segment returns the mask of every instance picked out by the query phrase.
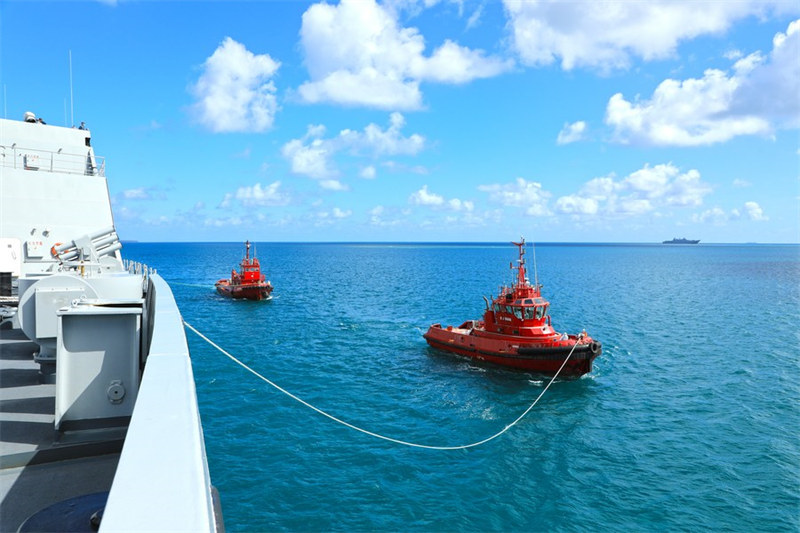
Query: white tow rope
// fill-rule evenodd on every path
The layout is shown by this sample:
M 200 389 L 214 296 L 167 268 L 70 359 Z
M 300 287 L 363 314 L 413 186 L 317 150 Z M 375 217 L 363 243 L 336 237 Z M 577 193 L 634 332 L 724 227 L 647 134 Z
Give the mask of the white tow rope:
M 238 359 L 219 346 L 188 323 L 183 321 L 185 326 L 216 349 L 249 372 L 286 395 L 320 414 L 344 426 L 373 437 L 406 446 L 434 450 L 460 450 L 479 446 L 497 438 L 509 430 L 524 418 L 533 408 L 543 396 L 561 372 L 577 346 L 577 341 L 572 348 L 556 373 L 534 401 L 522 414 L 500 431 L 491 436 L 479 441 L 468 444 L 452 446 L 439 446 L 414 443 L 378 434 L 356 426 L 338 418 L 318 408 L 279 386 Z

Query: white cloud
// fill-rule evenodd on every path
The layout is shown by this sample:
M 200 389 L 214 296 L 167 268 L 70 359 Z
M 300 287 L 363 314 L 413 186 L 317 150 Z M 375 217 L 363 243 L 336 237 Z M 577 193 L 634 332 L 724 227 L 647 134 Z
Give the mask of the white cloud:
M 547 202 L 551 194 L 543 189 L 541 183 L 535 182 L 529 182 L 522 178 L 517 178 L 514 183 L 482 185 L 478 186 L 478 190 L 489 193 L 489 201 L 505 206 L 524 208 L 526 214 L 532 216 L 544 216 L 551 213 L 547 206 Z
M 338 173 L 334 166 L 333 158 L 338 152 L 346 151 L 352 155 L 366 154 L 375 157 L 387 155 L 415 155 L 425 147 L 426 139 L 418 133 L 405 137 L 401 131 L 405 124 L 405 118 L 398 112 L 390 114 L 390 123 L 386 130 L 371 122 L 363 131 L 344 129 L 336 137 L 324 139 L 325 127 L 321 125 L 312 125 L 308 127 L 306 135 L 302 138 L 289 141 L 282 148 L 282 153 L 291 163 L 291 169 L 293 173 L 307 176 L 316 179 L 325 179 L 331 181 Z M 361 177 L 370 179 L 375 177 L 375 166 L 368 166 L 360 172 Z
M 746 188 L 752 186 L 752 183 L 746 180 L 737 178 L 735 179 L 734 179 L 732 183 L 734 187 L 739 188 Z
M 779 128 L 796 128 L 800 126 L 800 61 L 797 54 L 800 49 L 800 20 L 796 20 L 788 25 L 786 33 L 777 33 L 773 40 L 773 48 L 768 57 L 758 64 L 753 65 L 752 71 L 747 72 L 733 98 L 730 112 L 744 115 L 753 114 L 768 119 Z
M 416 205 L 439 206 L 444 205 L 444 198 L 441 196 L 434 193 L 430 193 L 427 188 L 427 185 L 423 185 L 421 189 L 412 194 L 409 198 L 409 202 Z
M 429 206 L 447 209 L 454 211 L 462 211 L 469 212 L 474 209 L 474 203 L 471 201 L 466 201 L 455 198 L 447 200 L 442 196 L 428 191 L 428 186 L 424 184 L 421 189 L 409 196 L 409 203 L 414 205 Z
M 381 163 L 381 166 L 391 172 L 396 173 L 411 173 L 421 175 L 425 175 L 429 174 L 429 170 L 425 167 L 421 165 L 417 165 L 409 166 L 393 160 L 389 160 Z
M 350 217 L 352 214 L 352 210 L 343 210 L 335 206 L 331 211 L 320 211 L 315 214 L 317 221 L 316 219 L 315 226 L 328 226 L 333 224 L 337 221 Z
M 741 135 L 770 134 L 774 127 L 797 127 L 800 123 L 800 66 L 796 51 L 800 45 L 800 20 L 790 23 L 786 34 L 780 33 L 774 38 L 774 49 L 768 58 L 757 52 L 735 61 L 730 73 L 715 69 L 707 69 L 701 79 L 694 78 L 681 81 L 668 79 L 660 83 L 649 100 L 627 101 L 621 93 L 614 94 L 607 104 L 605 122 L 614 128 L 615 139 L 620 142 L 659 145 L 696 146 L 724 142 Z
M 122 196 L 127 200 L 144 200 L 151 199 L 151 194 L 143 187 L 138 188 L 126 190 L 122 192 Z
M 369 223 L 374 226 L 387 227 L 400 226 L 406 219 L 409 213 L 399 213 L 403 216 L 397 216 L 396 210 L 392 210 L 392 213 L 382 205 L 378 205 L 367 212 L 370 216 Z M 391 220 L 387 220 L 386 215 L 396 217 Z
M 337 174 L 331 167 L 331 163 L 330 158 L 333 154 L 332 147 L 322 139 L 309 139 L 308 134 L 302 139 L 295 139 L 288 142 L 282 147 L 282 155 L 291 161 L 291 171 L 295 174 L 300 174 L 316 179 L 325 179 Z M 304 141 L 311 141 L 305 145 Z M 309 127 L 309 135 L 311 132 L 311 127 Z
M 764 215 L 763 210 L 757 202 L 749 201 L 744 204 L 743 209 L 733 209 L 728 213 L 719 207 L 715 207 L 692 216 L 692 221 L 698 223 L 710 223 L 717 226 L 722 226 L 731 221 L 745 219 L 756 222 L 766 221 L 770 219 Z
M 564 2 L 556 0 L 531 1 L 527 0 L 504 0 L 511 31 L 512 46 L 526 65 L 547 65 L 560 60 L 563 69 L 568 70 L 583 66 L 597 68 L 604 71 L 629 67 L 634 56 L 647 61 L 672 56 L 681 42 L 703 35 L 720 35 L 738 20 L 755 15 L 765 15 L 772 11 L 797 11 L 797 6 L 783 0 L 742 0 L 735 2 L 678 2 L 667 0 L 609 2 Z
M 395 112 L 390 115 L 390 125 L 384 130 L 374 123 L 367 125 L 362 132 L 346 129 L 341 131 L 337 137 L 330 140 L 329 144 L 336 150 L 348 149 L 352 154 L 366 153 L 375 157 L 387 155 L 415 155 L 425 147 L 425 138 L 418 134 L 413 134 L 407 137 L 402 136 L 401 130 L 405 124 L 405 119 L 402 114 Z
M 425 40 L 416 28 L 403 28 L 398 24 L 396 10 L 378 4 L 373 0 L 342 0 L 338 5 L 314 4 L 303 14 L 300 35 L 306 63 L 311 80 L 298 87 L 298 93 L 303 100 L 310 103 L 325 102 L 389 109 L 418 109 L 422 106 L 419 84 L 424 81 L 444 83 L 465 83 L 475 79 L 496 76 L 512 67 L 511 61 L 486 56 L 482 50 L 472 50 L 447 40 L 429 56 L 424 56 Z
M 361 178 L 368 179 L 374 179 L 376 176 L 376 170 L 374 166 L 370 165 L 365 167 L 361 170 L 359 174 Z
M 472 29 L 476 27 L 480 24 L 480 20 L 483 13 L 483 5 L 479 5 L 468 19 L 466 25 L 465 29 L 468 30 Z
M 250 186 L 239 187 L 235 193 L 227 193 L 218 207 L 225 208 L 230 207 L 233 199 L 239 200 L 243 206 L 247 207 L 264 206 L 271 206 L 286 205 L 289 201 L 289 196 L 280 190 L 281 182 L 277 180 L 263 188 L 260 183 Z
M 563 196 L 556 200 L 555 209 L 559 213 L 583 216 L 607 215 L 622 216 L 636 216 L 652 212 L 665 207 L 690 207 L 702 205 L 703 198 L 712 191 L 710 186 L 701 181 L 699 172 L 693 169 L 683 173 L 672 164 L 663 164 L 652 167 L 647 165 L 621 180 L 616 180 L 611 176 L 596 178 L 589 181 L 575 194 Z
M 692 79 L 683 81 L 667 80 L 660 84 L 649 101 L 631 103 L 625 100 L 620 92 L 611 97 L 607 105 L 605 122 L 614 128 L 614 136 L 619 142 L 661 145 L 693 146 L 713 144 L 726 141 L 738 135 L 765 134 L 770 131 L 769 123 L 760 117 L 752 116 L 731 116 L 726 114 L 739 81 L 734 77 L 727 77 L 722 71 L 711 69 L 706 71 L 703 79 Z
M 212 55 L 205 61 L 202 74 L 191 90 L 197 101 L 191 108 L 197 120 L 206 127 L 215 132 L 262 132 L 272 127 L 275 114 L 278 109 L 275 86 L 271 79 L 280 67 L 280 63 L 272 59 L 268 54 L 256 55 L 249 51 L 241 44 L 227 36 Z
M 743 54 L 740 50 L 736 49 L 731 49 L 723 54 L 723 58 L 724 57 L 729 60 L 734 61 L 735 61 L 742 58 Z
M 721 207 L 713 207 L 713 208 L 692 216 L 692 221 L 696 223 L 710 223 L 717 226 L 721 226 L 728 222 L 729 216 Z
M 349 190 L 349 187 L 338 180 L 332 179 L 326 179 L 319 182 L 321 188 L 328 190 L 335 191 L 345 191 Z
M 744 205 L 745 212 L 751 221 L 767 221 L 768 217 L 764 215 L 763 210 L 757 202 L 751 201 L 747 201 Z
M 454 211 L 465 211 L 469 212 L 474 210 L 474 202 L 470 201 L 463 201 L 454 197 L 453 199 L 448 200 L 447 204 L 450 209 Z
M 599 201 L 595 198 L 584 198 L 577 195 L 569 195 L 558 198 L 555 205 L 556 211 L 567 214 L 573 214 L 594 215 L 598 213 L 599 207 Z
M 557 144 L 562 145 L 567 144 L 581 140 L 584 138 L 584 134 L 586 130 L 586 122 L 582 121 L 578 121 L 571 124 L 565 124 L 557 138 Z
M 232 226 L 239 226 L 243 224 L 243 220 L 239 217 L 233 216 L 235 217 L 217 218 L 206 218 L 204 221 L 204 225 L 207 227 L 216 227 L 218 228 Z

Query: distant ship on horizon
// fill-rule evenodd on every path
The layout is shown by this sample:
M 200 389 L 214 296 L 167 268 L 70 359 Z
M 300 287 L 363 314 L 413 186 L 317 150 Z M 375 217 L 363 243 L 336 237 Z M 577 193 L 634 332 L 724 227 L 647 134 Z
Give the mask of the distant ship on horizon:
M 663 244 L 697 244 L 701 241 L 699 240 L 692 240 L 684 238 L 674 238 L 671 240 L 666 240 L 661 243 Z

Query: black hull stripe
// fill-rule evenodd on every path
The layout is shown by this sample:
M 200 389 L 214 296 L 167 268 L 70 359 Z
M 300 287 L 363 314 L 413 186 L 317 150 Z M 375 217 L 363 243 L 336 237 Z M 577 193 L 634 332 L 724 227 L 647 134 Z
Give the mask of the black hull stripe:
M 425 336 L 429 344 L 435 348 L 445 351 L 453 351 L 457 350 L 498 358 L 513 360 L 563 360 L 567 355 L 571 348 L 564 349 L 563 347 L 559 347 L 550 349 L 545 348 L 535 350 L 550 350 L 545 353 L 540 353 L 520 354 L 493 352 L 447 343 Z M 586 348 L 581 347 L 577 348 L 571 357 L 572 360 L 587 360 L 591 361 L 600 353 L 594 354 L 587 345 Z

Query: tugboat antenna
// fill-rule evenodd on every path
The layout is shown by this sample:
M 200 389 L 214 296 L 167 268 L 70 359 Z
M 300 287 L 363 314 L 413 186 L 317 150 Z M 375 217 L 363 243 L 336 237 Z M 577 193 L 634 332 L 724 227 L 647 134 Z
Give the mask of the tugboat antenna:
M 535 280 L 535 286 L 538 290 L 539 285 L 538 282 L 538 274 L 536 262 L 535 241 L 530 244 L 532 245 L 533 255 L 534 276 Z

